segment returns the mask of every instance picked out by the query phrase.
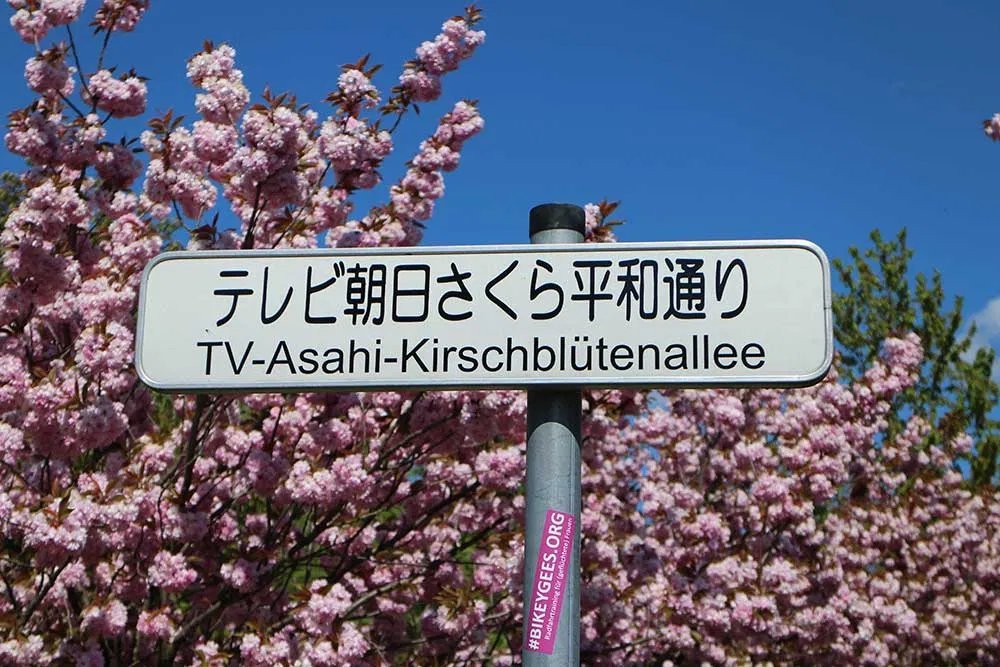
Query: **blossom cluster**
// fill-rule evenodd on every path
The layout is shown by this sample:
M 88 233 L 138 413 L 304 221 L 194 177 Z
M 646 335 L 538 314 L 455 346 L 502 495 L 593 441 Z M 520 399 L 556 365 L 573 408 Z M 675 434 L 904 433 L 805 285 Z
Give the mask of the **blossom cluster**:
M 124 73 L 116 77 L 108 69 L 102 69 L 91 76 L 85 89 L 84 100 L 101 110 L 116 118 L 120 118 L 140 115 L 145 111 L 146 104 L 147 88 L 142 79 L 133 72 Z
M 407 63 L 399 80 L 400 86 L 409 100 L 417 102 L 430 102 L 435 100 L 441 95 L 441 76 L 458 68 L 462 61 L 468 58 L 485 40 L 485 32 L 473 29 L 480 18 L 480 13 L 474 7 L 470 7 L 465 16 L 457 16 L 445 22 L 442 26 L 442 32 L 432 41 L 425 41 L 417 50 L 416 59 Z
M 452 111 L 444 116 L 433 136 L 421 143 L 419 153 L 412 159 L 410 168 L 400 183 L 392 188 L 392 210 L 395 217 L 402 220 L 424 222 L 431 217 L 435 201 L 444 195 L 444 184 L 441 171 L 449 172 L 457 168 L 463 143 L 482 129 L 484 122 L 475 105 L 465 102 L 458 102 Z
M 131 32 L 149 7 L 149 0 L 102 0 L 101 6 L 95 14 L 94 23 L 98 28 L 107 31 Z
M 8 0 L 8 4 L 15 10 L 10 19 L 10 24 L 24 41 L 30 43 L 36 43 L 45 37 L 49 30 L 57 26 L 70 24 L 79 17 L 85 4 L 85 0 Z
M 360 247 L 414 245 L 422 238 L 423 223 L 432 215 L 435 202 L 444 195 L 444 171 L 452 171 L 457 168 L 463 143 L 483 129 L 484 122 L 475 104 L 469 101 L 460 101 L 440 119 L 439 124 L 432 136 L 421 143 L 419 152 L 411 161 L 404 177 L 390 188 L 391 201 L 388 206 L 375 208 L 361 220 L 349 220 L 341 226 L 332 228 L 327 236 L 327 245 L 342 247 Z
M 986 135 L 995 141 L 1000 141 L 1000 114 L 994 114 L 991 118 L 983 121 L 984 131 Z
M 65 60 L 66 54 L 66 47 L 62 45 L 45 50 L 29 59 L 25 66 L 25 78 L 28 84 L 29 88 L 40 95 L 52 94 L 66 96 L 70 95 L 74 89 L 75 83 L 73 76 L 75 69 L 67 65 Z

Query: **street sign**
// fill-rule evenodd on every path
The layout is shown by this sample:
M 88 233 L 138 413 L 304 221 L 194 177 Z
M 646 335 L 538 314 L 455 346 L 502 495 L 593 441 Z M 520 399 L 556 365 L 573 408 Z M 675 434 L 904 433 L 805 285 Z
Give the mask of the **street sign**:
M 170 252 L 151 260 L 142 277 L 135 367 L 144 382 L 155 389 L 186 392 L 326 389 L 380 389 L 599 386 L 804 386 L 821 380 L 830 366 L 833 352 L 829 263 L 821 249 L 806 241 L 760 241 L 299 250 Z

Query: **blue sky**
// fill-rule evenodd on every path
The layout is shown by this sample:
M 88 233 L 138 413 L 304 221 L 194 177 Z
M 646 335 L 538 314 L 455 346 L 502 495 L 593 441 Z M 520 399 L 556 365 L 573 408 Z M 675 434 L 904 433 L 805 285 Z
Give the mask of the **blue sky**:
M 1000 347 L 1000 285 L 996 257 L 1000 244 L 1000 147 L 984 138 L 979 122 L 1000 109 L 1000 80 L 995 65 L 1000 6 L 995 3 L 865 2 L 671 2 L 643 3 L 498 1 L 483 3 L 487 43 L 462 70 L 446 79 L 443 100 L 409 121 L 397 135 L 398 156 L 383 171 L 390 183 L 451 101 L 478 98 L 487 122 L 485 133 L 470 142 L 425 237 L 428 244 L 518 243 L 527 241 L 527 212 L 535 203 L 622 200 L 622 241 L 805 237 L 821 245 L 830 257 L 842 257 L 877 227 L 890 234 L 907 225 L 918 271 L 940 270 L 949 293 L 965 295 L 967 315 L 979 314 L 985 339 Z M 184 62 L 208 39 L 233 45 L 251 91 L 290 91 L 322 112 L 322 99 L 334 87 L 340 65 L 368 52 L 385 66 L 375 82 L 387 90 L 419 42 L 434 37 L 443 19 L 462 10 L 462 2 L 260 2 L 253 0 L 156 1 L 139 29 L 112 41 L 109 61 L 150 76 L 151 111 L 193 112 L 194 92 L 184 79 Z M 31 49 L 8 30 L 0 40 L 0 87 L 7 110 L 29 103 L 21 72 Z M 0 169 L 21 169 L 18 159 L 2 152 Z

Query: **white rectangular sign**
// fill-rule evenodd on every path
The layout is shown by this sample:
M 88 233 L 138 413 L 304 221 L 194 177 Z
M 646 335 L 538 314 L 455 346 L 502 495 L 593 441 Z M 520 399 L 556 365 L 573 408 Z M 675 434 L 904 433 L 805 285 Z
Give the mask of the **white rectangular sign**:
M 167 391 L 446 388 L 569 386 L 802 386 L 821 380 L 831 364 L 833 350 L 829 262 L 821 249 L 805 240 L 635 244 L 597 244 L 368 249 L 174 252 L 162 254 L 149 263 L 142 278 L 136 357 L 137 372 L 148 386 Z

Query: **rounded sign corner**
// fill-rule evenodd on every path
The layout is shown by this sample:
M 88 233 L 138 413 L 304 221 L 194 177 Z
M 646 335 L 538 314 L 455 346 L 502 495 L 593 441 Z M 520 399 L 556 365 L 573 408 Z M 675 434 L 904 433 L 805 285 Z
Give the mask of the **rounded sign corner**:
M 145 282 L 151 272 L 160 264 L 167 261 L 182 259 L 187 255 L 194 254 L 184 251 L 166 251 L 158 254 L 148 261 L 143 272 L 142 281 Z
M 823 362 L 815 371 L 805 374 L 797 381 L 791 385 L 798 388 L 803 388 L 813 386 L 822 382 L 828 375 L 832 367 L 833 356 L 832 351 L 825 357 Z
M 149 388 L 157 392 L 168 393 L 172 391 L 170 387 L 151 378 L 143 367 L 141 360 L 141 348 L 136 351 L 134 362 L 134 367 L 137 375 L 140 381 Z
M 805 239 L 796 239 L 792 242 L 799 247 L 809 251 L 816 255 L 820 259 L 823 264 L 829 264 L 829 259 L 822 247 L 812 241 Z
M 796 239 L 789 242 L 789 246 L 797 247 L 810 253 L 816 257 L 822 267 L 824 280 L 829 283 L 831 272 L 831 266 L 829 258 L 821 246 L 807 239 Z

